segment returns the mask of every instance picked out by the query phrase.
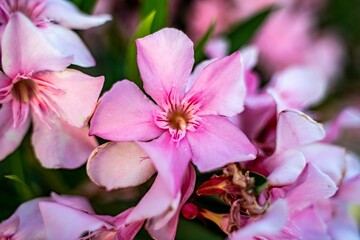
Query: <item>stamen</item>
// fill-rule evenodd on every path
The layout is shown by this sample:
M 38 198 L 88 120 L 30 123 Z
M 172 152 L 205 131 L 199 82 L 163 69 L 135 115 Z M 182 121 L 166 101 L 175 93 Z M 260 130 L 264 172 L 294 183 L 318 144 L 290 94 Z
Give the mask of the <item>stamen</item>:
M 28 103 L 31 101 L 34 96 L 36 96 L 37 92 L 37 87 L 35 83 L 30 79 L 24 79 L 15 83 L 12 88 L 11 92 L 14 98 L 21 102 Z

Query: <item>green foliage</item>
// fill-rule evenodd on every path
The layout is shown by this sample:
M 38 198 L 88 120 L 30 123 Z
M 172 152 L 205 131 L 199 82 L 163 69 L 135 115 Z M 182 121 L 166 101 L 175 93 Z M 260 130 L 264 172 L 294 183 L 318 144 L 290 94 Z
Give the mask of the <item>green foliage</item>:
M 268 181 L 266 177 L 258 173 L 252 172 L 250 172 L 249 176 L 254 178 L 255 180 L 255 186 L 253 190 L 254 190 L 254 194 L 257 195 L 261 193 L 267 186 L 268 185 Z
M 168 0 L 143 0 L 142 2 L 141 15 L 143 19 L 153 12 L 156 12 L 156 17 L 155 15 L 151 29 L 152 33 L 157 31 L 167 26 L 168 24 L 168 4 L 169 6 Z
M 80 11 L 87 13 L 91 13 L 97 1 L 98 0 L 72 0 L 72 2 L 76 5 L 77 5 L 78 8 L 82 10 Z
M 215 28 L 216 23 L 214 21 L 214 23 L 210 25 L 210 26 L 206 32 L 202 37 L 199 42 L 195 45 L 194 50 L 195 64 L 200 62 L 205 59 L 204 50 L 205 47 L 207 43 L 211 37 Z
M 263 22 L 266 20 L 269 15 L 274 9 L 272 8 L 268 8 L 251 17 L 245 21 L 234 27 L 228 34 L 228 39 L 230 43 L 230 52 L 233 52 L 238 50 L 243 46 L 249 42 Z
M 138 86 L 142 86 L 142 84 L 137 66 L 137 56 L 135 40 L 138 38 L 140 38 L 150 34 L 152 30 L 152 28 L 153 22 L 156 15 L 156 11 L 152 11 L 142 20 L 138 26 L 136 31 L 133 37 L 130 41 L 127 49 L 126 56 L 126 77 L 130 80 L 136 83 Z

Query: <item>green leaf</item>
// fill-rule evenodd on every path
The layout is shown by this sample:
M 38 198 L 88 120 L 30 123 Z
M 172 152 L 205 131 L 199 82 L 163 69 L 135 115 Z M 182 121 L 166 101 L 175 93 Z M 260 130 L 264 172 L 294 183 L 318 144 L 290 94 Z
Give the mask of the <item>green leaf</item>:
M 151 33 L 151 29 L 156 13 L 157 12 L 153 11 L 147 15 L 139 24 L 135 33 L 134 37 L 131 39 L 127 48 L 126 57 L 126 75 L 128 79 L 134 82 L 140 87 L 142 86 L 142 83 L 140 79 L 140 76 L 137 65 L 137 61 L 136 54 L 137 56 L 135 40 L 138 38 L 140 38 L 150 34 Z
M 274 9 L 273 6 L 262 11 L 243 22 L 239 25 L 235 27 L 229 32 L 228 37 L 230 44 L 230 52 L 233 52 L 238 50 L 243 46 L 249 42 L 263 22 L 264 22 L 269 15 Z
M 215 28 L 216 22 L 212 23 L 206 32 L 200 40 L 195 46 L 194 51 L 195 63 L 199 63 L 201 61 L 205 59 L 204 50 L 205 47 L 208 41 L 212 35 Z
M 24 182 L 16 175 L 5 175 L 4 178 L 14 181 L 15 184 L 25 201 L 26 200 L 31 199 L 33 196 L 33 194 L 29 186 Z
M 149 15 L 150 13 L 155 11 L 156 13 L 151 29 L 151 33 L 155 32 L 167 26 L 168 18 L 168 0 L 142 0 L 142 5 L 141 14 L 143 18 Z
M 73 3 L 83 12 L 90 14 L 92 11 L 96 3 L 96 0 L 72 0 Z
M 249 176 L 254 178 L 255 180 L 255 185 L 253 190 L 255 195 L 257 195 L 261 193 L 267 186 L 268 185 L 268 181 L 266 177 L 258 173 L 252 172 L 251 173 L 250 171 Z

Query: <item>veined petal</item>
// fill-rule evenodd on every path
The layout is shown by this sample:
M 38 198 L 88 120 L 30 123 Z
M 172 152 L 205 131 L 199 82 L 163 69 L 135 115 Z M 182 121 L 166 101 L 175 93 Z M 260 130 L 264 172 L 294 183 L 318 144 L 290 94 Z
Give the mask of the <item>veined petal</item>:
M 195 82 L 187 94 L 185 98 L 191 100 L 197 100 L 201 104 L 201 108 L 197 114 L 200 115 L 219 115 L 232 116 L 242 111 L 243 109 L 244 101 L 246 90 L 244 79 L 244 67 L 242 63 L 240 52 L 237 52 L 229 56 L 219 59 L 211 63 L 203 69 L 199 77 Z
M 144 150 L 148 154 L 158 172 L 159 175 L 166 184 L 167 189 L 168 189 L 174 198 L 180 191 L 182 181 L 183 183 L 183 178 L 190 161 L 191 157 L 191 150 L 189 144 L 185 138 L 180 141 L 176 142 L 172 140 L 171 136 L 167 131 L 158 138 L 149 142 L 137 142 Z
M 108 191 L 113 189 L 137 186 L 147 181 L 156 171 L 150 159 L 144 151 L 134 142 L 108 142 L 95 149 L 89 158 L 87 165 L 87 172 L 92 181 L 101 186 L 104 186 Z
M 145 96 L 135 84 L 127 80 L 123 80 L 113 85 L 112 89 L 103 95 L 97 108 L 94 115 L 91 120 L 90 133 L 92 135 L 96 135 L 105 139 L 116 141 L 135 141 L 133 140 L 145 141 L 153 139 L 159 136 L 164 130 L 157 127 L 154 121 L 155 116 L 154 115 L 159 108 Z
M 308 116 L 301 112 L 294 110 L 286 110 L 279 113 L 276 134 L 277 134 L 276 141 L 276 148 L 275 152 L 279 152 L 288 149 L 295 148 L 301 145 L 313 142 L 318 141 L 324 138 L 325 132 L 321 124 L 316 122 Z
M 44 72 L 35 74 L 34 78 L 40 79 L 53 84 L 60 89 L 61 93 L 46 93 L 61 110 L 61 118 L 70 124 L 77 127 L 82 127 L 87 124 L 88 119 L 94 110 L 104 82 L 104 77 L 93 77 L 86 75 L 79 71 L 68 69 L 61 72 Z
M 2 47 L 2 64 L 4 72 L 11 78 L 15 78 L 17 74 L 22 73 L 27 74 L 45 70 L 56 71 L 61 71 L 71 64 L 73 58 L 71 57 L 65 56 L 52 47 L 42 34 L 29 19 L 19 12 L 16 12 L 12 14 L 4 32 L 1 45 Z
M 0 152 L 0 161 L 6 157 L 14 151 L 20 144 L 25 135 L 29 128 L 30 124 L 30 117 L 28 116 L 24 123 L 14 128 L 14 122 L 12 112 L 11 103 L 1 105 L 0 110 L 0 147 L 1 145 Z
M 246 161 L 255 159 L 258 150 L 253 146 L 244 134 L 228 120 L 224 117 L 218 116 L 203 116 L 204 122 L 200 128 L 193 132 L 187 132 L 187 137 L 193 154 L 192 161 L 198 168 L 202 172 L 216 169 L 232 162 Z
M 145 91 L 160 105 L 166 101 L 166 99 L 170 92 L 174 91 L 178 93 L 181 100 L 184 93 L 188 79 L 190 75 L 194 62 L 193 42 L 182 32 L 178 30 L 169 28 L 165 28 L 155 33 L 143 38 L 136 40 L 137 50 L 137 60 Z
M 40 211 L 44 222 L 46 233 L 48 239 L 60 240 L 67 239 L 78 239 L 84 233 L 88 231 L 94 231 L 104 226 L 108 225 L 103 221 L 96 217 L 90 214 L 77 209 L 60 204 L 52 202 L 40 202 L 39 205 Z
M 55 117 L 53 117 L 46 125 L 34 115 L 33 119 L 34 127 L 32 138 L 32 143 L 34 147 L 36 156 L 44 167 L 49 168 L 64 168 L 73 169 L 78 167 L 85 163 L 90 154 L 97 145 L 96 138 L 88 136 L 88 127 L 80 128 L 76 128 L 61 120 Z
M 77 9 L 75 5 L 68 1 L 60 0 L 47 0 L 43 15 L 61 25 L 68 28 L 79 29 L 86 29 L 104 24 L 106 22 L 111 20 L 112 18 L 109 14 L 104 14 L 93 16 L 82 13 Z
M 78 65 L 84 67 L 90 67 L 95 66 L 95 61 L 90 52 L 78 35 L 74 32 L 68 29 L 55 24 L 49 24 L 44 27 L 39 28 L 43 33 L 47 40 L 62 53 L 65 55 L 74 55 L 73 64 Z

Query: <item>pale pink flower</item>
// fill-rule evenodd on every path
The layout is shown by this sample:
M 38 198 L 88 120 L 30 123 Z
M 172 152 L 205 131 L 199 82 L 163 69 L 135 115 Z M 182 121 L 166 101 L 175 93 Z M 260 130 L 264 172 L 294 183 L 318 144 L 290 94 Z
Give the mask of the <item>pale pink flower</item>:
M 82 30 L 101 25 L 110 20 L 111 20 L 111 16 L 106 14 L 94 16 L 90 16 L 79 11 L 74 4 L 69 1 L 63 0 L 5 0 L 0 2 L 0 37 L 2 36 L 5 28 L 10 19 L 12 14 L 20 12 L 30 19 L 41 33 L 45 36 L 46 40 L 65 55 L 74 55 L 73 63 L 85 67 L 90 67 L 95 65 L 95 61 L 85 45 L 76 33 L 69 29 L 73 29 Z
M 254 159 L 257 151 L 244 134 L 224 117 L 235 115 L 243 110 L 243 101 L 245 94 L 243 70 L 240 53 L 235 53 L 230 56 L 214 61 L 201 71 L 199 76 L 189 90 L 185 92 L 194 61 L 193 54 L 193 43 L 181 32 L 174 29 L 163 29 L 149 36 L 137 40 L 138 64 L 144 84 L 144 89 L 154 100 L 159 105 L 156 105 L 145 96 L 134 83 L 124 80 L 116 83 L 110 91 L 103 96 L 91 121 L 91 128 L 90 133 L 112 141 L 137 141 L 149 156 L 155 167 L 174 195 L 178 192 L 182 178 L 190 160 L 202 171 L 208 171 L 225 165 L 231 162 L 245 161 Z
M 31 117 L 33 121 L 33 130 L 32 141 L 36 155 L 44 167 L 55 168 L 63 167 L 70 168 L 76 168 L 85 162 L 88 155 L 97 144 L 95 139 L 88 137 L 88 130 L 84 127 L 95 106 L 105 78 L 101 77 L 94 78 L 75 70 L 66 69 L 73 59 L 61 54 L 49 44 L 45 38 L 36 28 L 29 19 L 21 13 L 17 12 L 12 14 L 2 36 L 2 68 L 4 73 L 0 72 L 0 140 L 1 146 L 0 159 L 3 159 L 17 148 L 29 128 Z
M 89 202 L 85 198 L 77 196 L 61 195 L 52 193 L 50 197 L 37 198 L 26 202 L 19 206 L 15 212 L 11 217 L 0 224 L 0 239 L 29 240 L 56 239 L 60 240 L 65 239 L 79 239 L 83 234 L 88 232 L 89 234 L 81 239 L 103 239 L 107 237 L 114 240 L 116 236 L 121 239 L 133 239 L 143 224 L 143 222 L 132 223 L 125 226 L 125 220 L 132 209 L 127 210 L 114 217 L 101 215 L 96 215 Z

